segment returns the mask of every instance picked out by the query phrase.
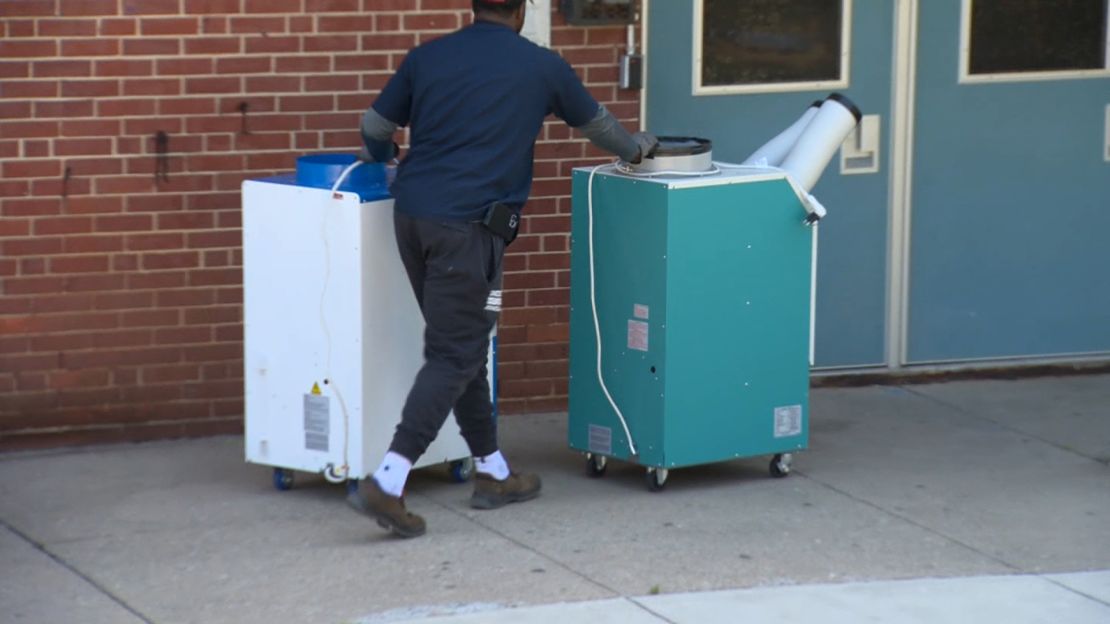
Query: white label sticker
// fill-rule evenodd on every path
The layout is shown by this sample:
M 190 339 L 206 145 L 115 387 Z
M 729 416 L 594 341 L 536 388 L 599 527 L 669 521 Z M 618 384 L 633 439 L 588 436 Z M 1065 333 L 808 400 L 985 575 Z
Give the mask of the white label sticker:
M 592 424 L 588 424 L 588 449 L 592 452 L 604 455 L 612 455 L 612 432 L 611 428 Z
M 543 47 L 550 47 L 551 41 L 551 0 L 534 0 L 525 8 L 525 22 L 521 31 L 520 35 Z
M 641 351 L 648 351 L 649 339 L 649 325 L 645 322 L 633 320 L 628 320 L 628 348 Z
M 800 434 L 802 429 L 802 408 L 800 404 L 774 408 L 774 438 L 795 436 Z
M 649 320 L 649 307 L 645 305 L 638 304 L 634 304 L 633 316 L 638 319 Z

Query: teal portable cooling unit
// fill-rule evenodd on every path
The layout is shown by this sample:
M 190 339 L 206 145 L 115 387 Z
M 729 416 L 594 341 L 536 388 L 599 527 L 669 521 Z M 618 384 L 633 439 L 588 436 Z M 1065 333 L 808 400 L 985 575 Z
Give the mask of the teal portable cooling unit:
M 788 474 L 791 453 L 807 447 L 809 366 L 811 361 L 816 227 L 808 223 L 804 197 L 781 170 L 721 166 L 703 175 L 644 177 L 608 167 L 576 169 L 573 175 L 569 412 L 568 431 L 569 447 L 586 453 L 588 472 L 600 476 L 609 457 L 645 465 L 649 489 L 661 489 L 670 469 L 768 454 L 773 476 Z

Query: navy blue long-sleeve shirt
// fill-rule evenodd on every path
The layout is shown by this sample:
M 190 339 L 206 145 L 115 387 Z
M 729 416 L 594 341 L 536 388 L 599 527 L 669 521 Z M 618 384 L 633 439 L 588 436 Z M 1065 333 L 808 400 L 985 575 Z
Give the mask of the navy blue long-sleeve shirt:
M 497 200 L 521 208 L 528 197 L 532 180 L 533 146 L 546 116 L 552 113 L 572 127 L 584 126 L 596 116 L 599 106 L 564 59 L 556 53 L 532 43 L 504 25 L 479 20 L 470 26 L 412 49 L 372 106 L 385 119 L 410 128 L 410 149 L 400 165 L 392 188 L 397 210 L 417 217 L 468 220 L 480 219 L 486 206 Z

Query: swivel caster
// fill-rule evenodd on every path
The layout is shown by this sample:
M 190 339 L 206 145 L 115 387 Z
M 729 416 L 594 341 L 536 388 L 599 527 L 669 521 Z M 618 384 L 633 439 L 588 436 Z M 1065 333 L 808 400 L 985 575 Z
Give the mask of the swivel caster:
M 787 476 L 791 473 L 792 454 L 787 453 L 783 454 L 776 454 L 770 462 L 769 467 L 770 475 L 774 478 L 782 478 Z
M 275 488 L 280 491 L 285 491 L 289 490 L 293 487 L 294 479 L 293 471 L 281 468 L 274 468 L 273 473 L 273 484 Z
M 588 453 L 586 457 L 586 474 L 592 478 L 600 478 L 605 474 L 607 467 L 607 459 L 605 456 Z
M 646 472 L 646 483 L 649 491 L 656 492 L 663 490 L 666 481 L 669 473 L 668 469 L 662 468 L 648 468 Z
M 474 473 L 474 459 L 469 457 L 468 458 L 452 461 L 449 466 L 449 473 L 452 480 L 457 483 L 463 483 L 468 481 Z

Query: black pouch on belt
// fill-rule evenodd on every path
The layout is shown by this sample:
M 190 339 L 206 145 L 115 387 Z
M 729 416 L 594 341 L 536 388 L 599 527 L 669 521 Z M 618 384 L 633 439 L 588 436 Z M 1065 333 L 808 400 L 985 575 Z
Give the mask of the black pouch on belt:
M 491 232 L 505 240 L 507 244 L 513 242 L 517 236 L 519 225 L 519 215 L 508 205 L 495 201 L 486 211 L 482 221 L 483 225 Z

